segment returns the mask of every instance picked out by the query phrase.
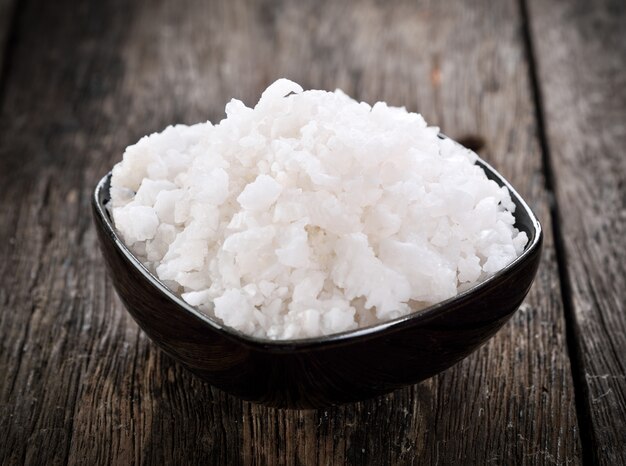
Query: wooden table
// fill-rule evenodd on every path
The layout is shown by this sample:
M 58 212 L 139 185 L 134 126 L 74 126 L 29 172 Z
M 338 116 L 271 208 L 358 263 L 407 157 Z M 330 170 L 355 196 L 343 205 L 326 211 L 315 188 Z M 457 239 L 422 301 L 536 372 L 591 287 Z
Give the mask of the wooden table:
M 374 1 L 192 0 L 80 1 L 0 0 L 0 217 L 0 464 L 503 464 L 626 463 L 626 269 L 626 156 L 626 4 L 621 0 L 588 2 L 569 0 Z M 367 402 L 318 411 L 279 411 L 243 402 L 200 382 L 155 348 L 127 314 L 112 289 L 96 241 L 88 204 L 95 182 L 118 161 L 125 146 L 171 123 L 222 119 L 224 105 L 232 95 L 254 105 L 265 85 L 284 75 L 308 88 L 341 89 L 363 101 L 383 100 L 419 112 L 449 135 L 475 148 L 516 186 L 542 219 L 546 234 L 542 265 L 529 297 L 513 318 L 487 345 L 453 368 L 421 384 Z

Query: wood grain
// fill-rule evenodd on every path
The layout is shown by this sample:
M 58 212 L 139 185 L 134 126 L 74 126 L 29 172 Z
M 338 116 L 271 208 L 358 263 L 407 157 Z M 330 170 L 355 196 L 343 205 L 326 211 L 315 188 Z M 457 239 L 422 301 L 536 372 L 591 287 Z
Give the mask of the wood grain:
M 626 159 L 624 152 L 626 141 L 626 4 L 621 1 L 575 2 L 562 1 L 544 2 L 531 0 L 529 10 L 536 51 L 537 67 L 546 126 L 546 142 L 553 169 L 553 181 L 558 207 L 564 266 L 567 272 L 567 289 L 580 363 L 581 397 L 585 397 L 584 408 L 588 417 L 586 425 L 590 435 L 590 450 L 595 461 L 604 464 L 626 464 L 626 315 L 624 305 L 626 297 Z
M 10 376 L 0 382 L 0 462 L 11 464 L 152 464 L 344 464 L 564 464 L 580 462 L 580 450 L 557 269 L 534 110 L 518 6 L 515 1 L 332 2 L 156 0 L 95 2 L 32 1 L 25 6 L 0 116 L 0 298 L 0 372 Z M 89 213 L 89 200 L 94 183 L 120 158 L 124 146 L 170 123 L 220 119 L 229 96 L 254 104 L 265 85 L 282 76 L 294 78 L 307 88 L 341 89 L 366 101 L 384 100 L 419 111 L 451 136 L 479 135 L 486 143 L 482 155 L 507 177 L 536 210 L 547 230 L 544 258 L 537 281 L 525 305 L 493 340 L 460 364 L 422 384 L 368 402 L 319 411 L 279 411 L 245 403 L 204 385 L 156 349 L 127 315 L 106 279 Z

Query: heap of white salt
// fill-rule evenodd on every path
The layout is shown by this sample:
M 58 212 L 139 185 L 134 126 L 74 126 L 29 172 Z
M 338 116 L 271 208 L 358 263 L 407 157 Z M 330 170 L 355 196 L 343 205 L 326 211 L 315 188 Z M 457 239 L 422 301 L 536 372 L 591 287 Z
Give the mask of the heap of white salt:
M 508 190 L 487 179 L 472 153 L 449 140 L 438 139 L 438 128 L 427 126 L 422 116 L 378 102 L 373 106 L 353 100 L 341 92 L 305 91 L 296 83 L 281 78 L 266 90 L 254 110 L 233 99 L 226 107 L 227 118 L 216 124 L 178 125 L 144 138 L 126 150 L 123 160 L 114 167 L 111 190 L 114 222 L 128 247 L 168 286 L 189 303 L 234 328 L 251 335 L 276 339 L 301 338 L 340 332 L 394 318 L 451 297 L 488 277 L 514 260 L 527 244 L 527 236 L 514 228 L 513 205 Z

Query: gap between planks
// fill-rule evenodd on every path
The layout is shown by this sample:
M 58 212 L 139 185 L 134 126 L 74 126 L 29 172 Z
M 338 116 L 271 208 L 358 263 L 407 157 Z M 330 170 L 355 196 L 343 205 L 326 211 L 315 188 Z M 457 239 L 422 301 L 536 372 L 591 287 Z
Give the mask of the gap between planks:
M 0 108 L 3 107 L 6 90 L 6 85 L 11 68 L 12 61 L 18 34 L 18 27 L 19 19 L 23 9 L 24 0 L 0 0 Z
M 593 445 L 591 419 L 591 406 L 584 379 L 582 364 L 582 349 L 578 339 L 580 333 L 575 316 L 572 298 L 572 291 L 564 245 L 564 239 L 560 226 L 561 213 L 556 195 L 553 165 L 546 131 L 542 92 L 540 87 L 533 39 L 530 26 L 530 18 L 527 0 L 518 0 L 521 20 L 523 40 L 528 66 L 532 97 L 535 109 L 535 115 L 537 126 L 537 136 L 540 147 L 544 173 L 545 189 L 548 195 L 548 205 L 551 222 L 563 309 L 566 334 L 566 346 L 570 363 L 574 388 L 574 397 L 578 422 L 583 464 L 593 464 Z

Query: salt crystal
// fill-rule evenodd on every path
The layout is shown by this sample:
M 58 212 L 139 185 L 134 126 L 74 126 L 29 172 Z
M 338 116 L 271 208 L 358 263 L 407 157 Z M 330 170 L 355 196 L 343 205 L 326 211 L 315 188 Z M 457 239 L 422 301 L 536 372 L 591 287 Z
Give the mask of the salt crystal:
M 372 106 L 352 100 L 342 92 L 305 91 L 297 84 L 282 78 L 267 88 L 253 109 L 234 99 L 226 105 L 227 117 L 218 124 L 176 125 L 144 138 L 126 149 L 123 160 L 114 167 L 111 188 L 114 223 L 126 245 L 168 286 L 188 302 L 232 328 L 253 336 L 274 339 L 303 338 L 350 330 L 394 318 L 456 295 L 505 267 L 522 252 L 529 238 L 514 227 L 514 205 L 507 189 L 487 179 L 472 152 L 447 139 L 440 139 L 438 128 L 428 127 L 421 115 L 379 102 Z

